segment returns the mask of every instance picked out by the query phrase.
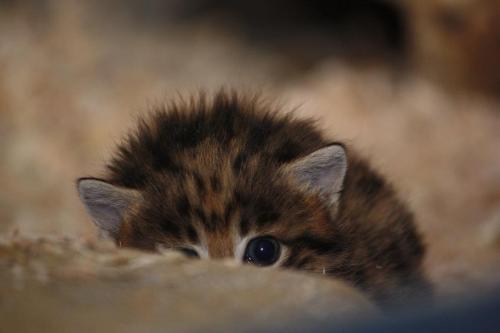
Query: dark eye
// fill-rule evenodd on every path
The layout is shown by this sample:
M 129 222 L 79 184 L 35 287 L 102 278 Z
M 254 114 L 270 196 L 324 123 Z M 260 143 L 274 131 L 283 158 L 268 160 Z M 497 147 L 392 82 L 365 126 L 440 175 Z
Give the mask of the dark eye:
M 178 248 L 177 250 L 181 252 L 185 255 L 190 258 L 199 258 L 199 255 L 196 250 L 195 250 L 191 248 L 186 248 L 182 247 L 184 248 Z
M 270 237 L 258 237 L 249 241 L 246 248 L 244 256 L 244 261 L 260 266 L 268 266 L 273 264 L 279 259 L 280 253 L 280 244 L 274 238 Z

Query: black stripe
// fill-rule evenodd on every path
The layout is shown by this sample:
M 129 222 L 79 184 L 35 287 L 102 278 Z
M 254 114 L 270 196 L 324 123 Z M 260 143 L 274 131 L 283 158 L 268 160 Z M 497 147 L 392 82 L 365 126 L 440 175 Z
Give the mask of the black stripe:
M 232 167 L 235 173 L 239 173 L 243 165 L 248 159 L 248 155 L 244 152 L 240 152 L 236 157 L 234 161 L 233 162 Z
M 380 192 L 383 189 L 384 185 L 383 181 L 380 178 L 373 174 L 369 174 L 360 178 L 358 182 L 358 188 L 366 194 L 366 195 L 373 196 Z
M 281 214 L 269 201 L 262 200 L 258 200 L 254 208 L 257 215 L 256 223 L 259 228 L 267 224 L 270 224 L 276 221 L 280 218 Z
M 294 159 L 298 157 L 302 150 L 302 146 L 301 148 L 297 143 L 290 141 L 286 141 L 283 145 L 276 150 L 274 154 L 274 157 L 278 162 L 283 163 L 289 162 Z
M 194 227 L 190 224 L 188 224 L 186 228 L 187 235 L 190 242 L 194 243 L 198 243 L 199 242 L 199 238 L 197 233 Z
M 178 213 L 181 217 L 186 217 L 190 215 L 191 207 L 191 205 L 187 196 L 186 195 L 182 195 L 177 201 L 176 205 L 176 209 Z
M 246 214 L 242 214 L 240 221 L 240 234 L 241 236 L 245 236 L 249 232 L 250 228 L 250 220 Z
M 225 208 L 224 217 L 224 222 L 227 224 L 229 224 L 231 218 L 234 213 L 235 213 L 236 209 L 236 205 L 234 201 L 230 201 L 226 206 Z
M 207 219 L 206 215 L 203 210 L 199 207 L 195 207 L 197 208 L 194 208 L 194 212 L 196 217 L 203 223 L 207 223 Z
M 163 220 L 161 224 L 160 223 L 160 227 L 163 233 L 176 237 L 180 237 L 180 230 L 179 226 L 170 220 Z
M 200 195 L 204 195 L 206 191 L 206 188 L 202 178 L 197 172 L 193 173 L 193 176 L 197 190 L 198 191 Z
M 216 174 L 213 174 L 210 178 L 210 182 L 212 190 L 216 193 L 220 192 L 222 188 L 221 183 L 219 179 Z
M 217 230 L 220 225 L 220 218 L 216 213 L 212 211 L 208 220 L 205 224 L 206 228 L 209 232 L 213 232 Z
M 284 244 L 290 247 L 295 248 L 306 248 L 314 251 L 319 254 L 331 254 L 338 253 L 342 252 L 345 248 L 345 243 L 341 237 L 335 237 L 331 239 L 322 238 L 308 234 L 306 234 L 291 240 L 285 241 L 284 240 Z

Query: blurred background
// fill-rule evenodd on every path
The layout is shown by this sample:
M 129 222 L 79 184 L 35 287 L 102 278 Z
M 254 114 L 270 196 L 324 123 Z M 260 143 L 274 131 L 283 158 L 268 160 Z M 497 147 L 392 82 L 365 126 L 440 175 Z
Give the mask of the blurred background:
M 108 0 L 0 0 L 0 228 L 0 234 L 54 235 L 93 238 L 96 232 L 78 200 L 74 184 L 76 177 L 100 174 L 113 147 L 133 124 L 137 116 L 166 101 L 202 90 L 212 92 L 223 86 L 252 92 L 256 91 L 303 116 L 316 118 L 328 134 L 353 145 L 390 179 L 415 212 L 429 248 L 426 266 L 441 295 L 488 290 L 500 281 L 500 0 L 329 0 L 230 1 L 226 0 Z

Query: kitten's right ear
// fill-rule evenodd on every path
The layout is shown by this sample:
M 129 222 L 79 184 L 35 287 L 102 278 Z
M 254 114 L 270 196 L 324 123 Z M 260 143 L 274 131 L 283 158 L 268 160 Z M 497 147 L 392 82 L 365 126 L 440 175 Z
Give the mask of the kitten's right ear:
M 328 146 L 321 148 L 298 160 L 293 162 L 285 167 L 285 171 L 293 176 L 296 182 L 310 190 L 317 192 L 326 199 L 328 205 L 335 208 L 338 203 L 347 171 L 347 158 L 346 151 L 343 145 L 337 144 L 333 144 Z
M 77 182 L 77 186 L 80 198 L 84 204 L 88 213 L 90 214 L 95 224 L 103 231 L 116 238 L 119 231 L 125 215 L 132 204 L 141 200 L 141 195 L 138 191 L 124 188 L 110 184 L 102 180 L 91 178 L 80 178 Z

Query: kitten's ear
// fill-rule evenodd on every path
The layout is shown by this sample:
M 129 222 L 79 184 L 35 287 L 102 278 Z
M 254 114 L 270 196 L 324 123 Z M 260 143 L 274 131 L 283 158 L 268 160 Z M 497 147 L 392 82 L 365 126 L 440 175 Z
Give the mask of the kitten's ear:
M 342 190 L 347 168 L 347 158 L 345 148 L 338 144 L 334 144 L 320 149 L 286 166 L 286 171 L 292 175 L 296 182 L 310 190 L 318 192 L 326 199 L 329 205 L 336 205 L 339 199 Z
M 77 181 L 77 186 L 80 198 L 84 204 L 88 213 L 90 214 L 95 224 L 103 231 L 114 237 L 118 234 L 126 212 L 132 203 L 136 202 L 142 198 L 138 191 L 124 188 L 110 184 L 102 180 L 91 178 L 82 178 Z

